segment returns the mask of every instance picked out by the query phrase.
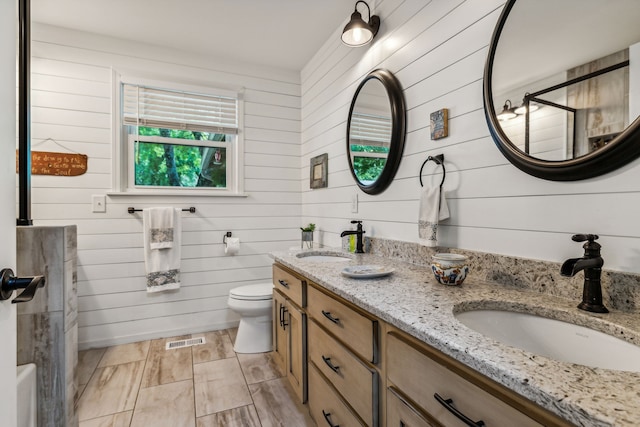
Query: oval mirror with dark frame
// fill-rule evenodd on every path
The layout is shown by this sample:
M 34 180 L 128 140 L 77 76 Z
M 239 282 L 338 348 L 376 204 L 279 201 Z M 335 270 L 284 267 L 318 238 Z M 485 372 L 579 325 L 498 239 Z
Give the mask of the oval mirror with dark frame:
M 402 89 L 396 77 L 389 70 L 378 69 L 369 73 L 358 86 L 351 103 L 347 126 L 347 154 L 350 171 L 360 189 L 369 194 L 378 194 L 384 191 L 392 182 L 401 160 L 404 147 L 406 119 L 406 108 Z
M 491 134 L 499 149 L 511 163 L 528 174 L 548 180 L 565 181 L 586 179 L 613 171 L 640 156 L 640 25 L 640 3 L 636 0 L 509 0 L 500 17 L 492 38 L 484 75 L 484 109 Z

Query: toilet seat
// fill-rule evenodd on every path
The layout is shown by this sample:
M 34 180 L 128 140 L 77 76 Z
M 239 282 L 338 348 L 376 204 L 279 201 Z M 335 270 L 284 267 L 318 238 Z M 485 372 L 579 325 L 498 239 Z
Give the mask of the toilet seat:
M 234 299 L 241 300 L 255 301 L 256 300 L 268 300 L 272 299 L 273 285 L 272 283 L 266 283 L 260 284 L 248 285 L 234 288 L 229 291 L 229 297 Z

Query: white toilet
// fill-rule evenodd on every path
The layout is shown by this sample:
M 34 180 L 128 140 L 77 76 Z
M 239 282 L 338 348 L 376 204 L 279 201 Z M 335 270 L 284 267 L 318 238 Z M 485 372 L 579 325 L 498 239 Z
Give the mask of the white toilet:
M 272 350 L 272 297 L 273 283 L 265 283 L 263 284 L 248 285 L 231 289 L 229 293 L 228 304 L 229 308 L 241 315 L 241 318 L 236 339 L 234 345 L 235 352 L 240 353 L 257 353 L 268 352 Z

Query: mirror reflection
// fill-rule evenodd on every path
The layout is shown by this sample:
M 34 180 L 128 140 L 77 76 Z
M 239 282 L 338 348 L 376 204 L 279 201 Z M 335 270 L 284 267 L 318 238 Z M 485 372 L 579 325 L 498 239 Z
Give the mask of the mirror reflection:
M 368 74 L 359 85 L 352 99 L 347 122 L 346 147 L 350 171 L 359 188 L 366 193 L 374 195 L 383 192 L 392 182 L 401 160 L 404 147 L 406 119 L 405 103 L 402 88 L 396 77 L 389 70 L 377 69 Z
M 535 159 L 554 161 L 563 161 L 578 158 L 600 150 L 609 144 L 637 118 L 640 111 L 640 27 L 637 23 L 640 16 L 640 3 L 636 0 L 517 0 L 510 12 L 496 47 L 493 66 L 492 85 L 493 108 L 499 120 L 499 125 L 509 141 L 523 153 Z
M 360 183 L 367 186 L 372 184 L 379 179 L 386 164 L 390 149 L 392 129 L 392 121 L 390 101 L 385 87 L 379 79 L 371 78 L 365 82 L 358 94 L 353 107 L 349 130 L 349 153 L 355 176 Z

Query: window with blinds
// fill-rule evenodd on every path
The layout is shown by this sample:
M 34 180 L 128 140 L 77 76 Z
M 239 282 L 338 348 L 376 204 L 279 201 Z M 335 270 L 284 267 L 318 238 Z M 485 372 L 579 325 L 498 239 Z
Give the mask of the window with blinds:
M 118 187 L 129 193 L 153 192 L 171 194 L 188 191 L 210 194 L 240 194 L 242 187 L 240 172 L 241 140 L 240 133 L 241 101 L 224 90 L 217 94 L 209 88 L 199 91 L 183 90 L 185 87 L 168 83 L 166 88 L 128 81 L 121 81 L 119 91 L 121 158 L 127 162 L 127 173 L 120 174 L 123 180 Z
M 350 126 L 350 143 L 361 145 L 389 145 L 391 139 L 392 125 L 390 116 L 379 116 L 354 112 L 353 111 Z
M 349 142 L 351 161 L 355 175 L 361 183 L 369 184 L 374 182 L 380 175 L 385 165 L 389 151 L 392 131 L 392 123 L 389 115 L 385 116 L 355 112 L 353 112 L 351 118 L 349 130 Z
M 221 134 L 236 134 L 238 130 L 238 100 L 234 98 L 161 89 L 130 84 L 123 84 L 122 93 L 122 103 L 123 123 L 127 125 L 186 130 L 201 132 L 209 132 Z

